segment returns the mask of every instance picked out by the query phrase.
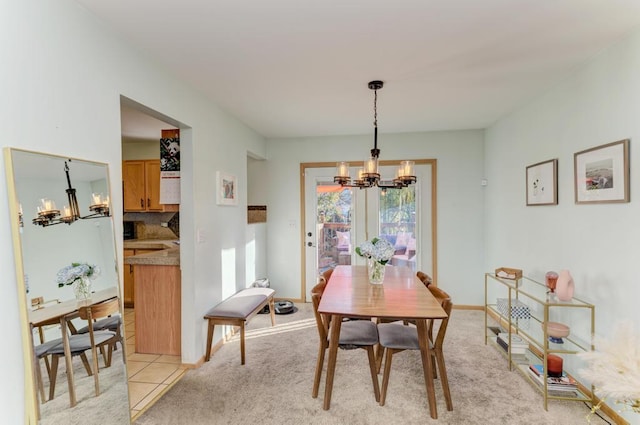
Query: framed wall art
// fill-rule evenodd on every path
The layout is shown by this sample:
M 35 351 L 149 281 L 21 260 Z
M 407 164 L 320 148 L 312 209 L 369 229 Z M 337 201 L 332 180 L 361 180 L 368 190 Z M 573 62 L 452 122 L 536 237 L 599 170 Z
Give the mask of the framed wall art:
M 614 203 L 629 202 L 629 176 L 630 172 L 629 161 L 629 139 L 625 139 L 578 152 L 574 154 L 575 204 L 598 203 Z
M 216 175 L 217 189 L 217 205 L 237 205 L 238 197 L 237 177 L 228 173 L 217 171 Z
M 526 168 L 526 206 L 545 205 L 557 205 L 558 201 L 557 190 L 557 158 L 531 165 Z

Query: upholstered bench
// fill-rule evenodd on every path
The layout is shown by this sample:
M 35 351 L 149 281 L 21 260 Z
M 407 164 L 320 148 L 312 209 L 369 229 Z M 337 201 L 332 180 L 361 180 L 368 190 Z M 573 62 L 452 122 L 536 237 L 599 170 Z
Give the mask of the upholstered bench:
M 206 348 L 205 362 L 210 360 L 211 349 L 215 325 L 228 325 L 240 327 L 241 357 L 241 364 L 245 365 L 245 324 L 255 315 L 268 305 L 270 312 L 272 326 L 275 326 L 274 301 L 275 290 L 268 288 L 248 288 L 239 291 L 230 297 L 222 301 L 208 311 L 204 317 L 208 322 L 207 350 Z

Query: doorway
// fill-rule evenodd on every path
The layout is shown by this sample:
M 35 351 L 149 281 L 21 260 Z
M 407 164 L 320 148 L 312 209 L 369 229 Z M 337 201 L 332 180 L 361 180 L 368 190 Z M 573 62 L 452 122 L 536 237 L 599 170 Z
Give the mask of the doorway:
M 341 187 L 333 182 L 335 163 L 301 163 L 301 170 L 301 221 L 304 225 L 302 237 L 302 293 L 305 300 L 310 298 L 310 290 L 315 284 L 320 273 L 339 265 L 364 264 L 364 260 L 355 253 L 355 248 L 361 243 L 374 237 L 384 237 L 395 247 L 395 253 L 389 264 L 396 266 L 408 267 L 414 271 L 422 270 L 436 281 L 437 277 L 436 187 L 437 163 L 435 159 L 416 160 L 416 173 L 418 180 L 416 184 L 404 189 L 381 189 L 376 187 L 367 189 Z M 380 161 L 381 174 L 391 174 L 400 161 Z

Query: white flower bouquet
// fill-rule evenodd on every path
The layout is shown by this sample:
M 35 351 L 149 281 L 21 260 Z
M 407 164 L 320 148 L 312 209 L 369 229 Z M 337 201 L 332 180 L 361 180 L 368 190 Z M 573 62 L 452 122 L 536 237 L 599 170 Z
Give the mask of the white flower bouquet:
M 87 263 L 73 263 L 69 266 L 67 266 L 58 271 L 56 278 L 56 280 L 58 287 L 62 287 L 66 285 L 71 285 L 76 282 L 80 281 L 84 278 L 88 278 L 92 280 L 96 279 L 100 272 L 100 268 L 95 265 L 91 265 Z
M 376 237 L 370 240 L 364 242 L 356 248 L 356 253 L 360 256 L 368 259 L 372 259 L 380 264 L 384 265 L 393 257 L 395 250 L 393 246 L 387 239 L 380 237 Z

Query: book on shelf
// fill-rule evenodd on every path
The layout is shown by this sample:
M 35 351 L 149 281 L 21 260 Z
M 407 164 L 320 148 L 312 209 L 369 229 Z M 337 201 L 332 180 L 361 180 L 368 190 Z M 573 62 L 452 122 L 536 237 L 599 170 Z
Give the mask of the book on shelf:
M 511 354 L 525 354 L 527 349 L 530 346 L 522 338 L 516 335 L 511 335 Z M 509 334 L 505 333 L 499 333 L 497 337 L 496 341 L 503 349 L 508 350 L 509 344 Z
M 574 391 L 577 387 L 577 383 L 574 378 L 568 375 L 563 371 L 562 377 L 557 377 L 547 376 L 547 388 L 552 389 L 563 391 Z M 538 364 L 531 364 L 528 370 L 531 376 L 541 385 L 543 384 L 543 370 L 542 365 Z

